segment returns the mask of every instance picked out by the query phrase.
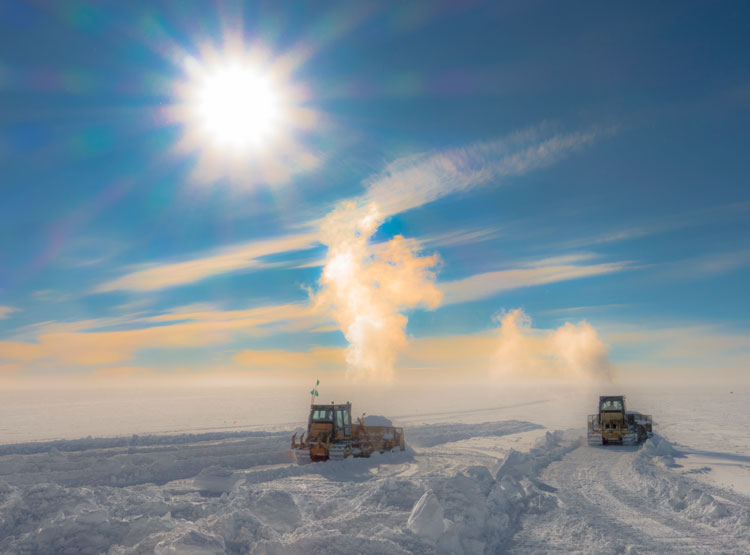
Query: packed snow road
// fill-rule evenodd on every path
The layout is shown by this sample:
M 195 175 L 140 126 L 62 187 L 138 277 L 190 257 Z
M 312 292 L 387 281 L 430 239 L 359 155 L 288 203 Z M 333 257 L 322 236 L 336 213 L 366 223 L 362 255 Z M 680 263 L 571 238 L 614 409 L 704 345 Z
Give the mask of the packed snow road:
M 674 453 L 669 444 L 657 437 L 654 443 L 634 447 L 622 446 L 594 447 L 582 445 L 544 470 L 539 477 L 556 495 L 558 502 L 554 510 L 541 514 L 525 515 L 510 551 L 514 553 L 601 553 L 747 553 L 749 548 L 747 523 L 748 500 L 728 492 L 717 492 L 709 486 L 675 474 Z M 732 498 L 720 500 L 721 493 Z

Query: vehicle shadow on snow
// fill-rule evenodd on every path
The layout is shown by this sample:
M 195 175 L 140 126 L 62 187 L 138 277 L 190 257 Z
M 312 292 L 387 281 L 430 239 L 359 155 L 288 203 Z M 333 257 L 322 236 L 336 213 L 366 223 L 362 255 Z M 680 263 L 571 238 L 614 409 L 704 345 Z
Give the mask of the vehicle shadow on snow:
M 686 455 L 696 455 L 719 459 L 723 459 L 734 462 L 743 463 L 750 463 L 750 456 L 733 453 L 728 453 L 716 451 L 700 450 L 699 449 L 687 448 L 682 447 L 680 451 Z

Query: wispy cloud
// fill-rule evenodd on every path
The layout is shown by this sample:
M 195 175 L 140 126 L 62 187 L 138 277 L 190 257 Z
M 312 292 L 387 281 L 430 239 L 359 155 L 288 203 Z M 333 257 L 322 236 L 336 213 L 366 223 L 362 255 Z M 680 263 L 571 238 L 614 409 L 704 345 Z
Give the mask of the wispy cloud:
M 139 351 L 146 349 L 182 349 L 205 346 L 230 345 L 238 335 L 266 335 L 272 328 L 275 332 L 318 328 L 329 323 L 327 319 L 316 314 L 312 306 L 300 304 L 288 304 L 259 307 L 245 310 L 227 311 L 216 310 L 209 306 L 185 307 L 158 315 L 109 318 L 64 323 L 48 322 L 37 325 L 38 333 L 29 341 L 0 341 L 0 363 L 17 364 L 45 360 L 61 367 L 80 366 L 89 367 L 119 365 L 131 361 Z M 111 327 L 127 325 L 128 329 L 111 329 Z
M 406 157 L 390 163 L 384 171 L 368 180 L 365 202 L 375 202 L 384 215 L 391 215 L 419 207 L 451 194 L 466 191 L 504 177 L 524 174 L 529 171 L 550 165 L 578 150 L 593 143 L 598 137 L 611 133 L 611 129 L 594 128 L 584 131 L 568 133 L 549 133 L 544 126 L 511 135 L 503 139 L 478 143 L 455 149 Z
M 40 345 L 36 343 L 30 343 L 18 341 L 0 341 L 0 362 L 4 361 L 16 363 L 27 363 L 42 357 L 43 353 Z
M 657 220 L 646 221 L 634 226 L 604 231 L 598 234 L 574 239 L 557 244 L 552 248 L 567 249 L 577 249 L 597 245 L 637 239 L 649 236 L 712 223 L 740 218 L 746 218 L 750 208 L 750 202 L 741 202 L 739 203 L 727 204 L 691 211 L 685 213 L 660 216 Z
M 8 306 L 4 306 L 0 305 L 0 319 L 5 319 L 9 318 L 11 314 L 20 310 L 20 309 Z
M 428 236 L 419 239 L 420 244 L 424 247 L 452 247 L 470 244 L 476 244 L 496 238 L 500 232 L 500 228 L 496 227 L 490 227 L 478 229 L 460 229 L 438 234 Z
M 202 256 L 178 262 L 145 265 L 118 278 L 96 286 L 93 292 L 100 293 L 118 290 L 141 291 L 153 291 L 200 281 L 209 277 L 243 269 L 264 267 L 263 257 L 279 253 L 309 249 L 316 245 L 316 234 L 304 233 L 245 243 L 220 249 Z
M 750 249 L 729 252 L 708 254 L 664 264 L 662 276 L 672 279 L 690 279 L 711 277 L 731 272 L 745 267 L 750 266 Z
M 569 307 L 539 311 L 538 314 L 547 315 L 567 315 L 584 313 L 597 312 L 613 309 L 622 309 L 628 305 L 622 304 L 604 304 L 602 305 L 592 305 Z
M 44 289 L 42 290 L 37 290 L 32 293 L 33 298 L 38 301 L 55 302 L 64 302 L 71 299 L 71 295 L 61 292 L 50 289 Z
M 526 263 L 519 268 L 507 269 L 476 274 L 459 280 L 439 283 L 444 295 L 444 304 L 454 304 L 477 300 L 491 297 L 503 291 L 551 283 L 615 273 L 633 268 L 630 262 L 626 261 L 592 264 L 582 263 L 593 257 L 589 253 L 543 259 Z

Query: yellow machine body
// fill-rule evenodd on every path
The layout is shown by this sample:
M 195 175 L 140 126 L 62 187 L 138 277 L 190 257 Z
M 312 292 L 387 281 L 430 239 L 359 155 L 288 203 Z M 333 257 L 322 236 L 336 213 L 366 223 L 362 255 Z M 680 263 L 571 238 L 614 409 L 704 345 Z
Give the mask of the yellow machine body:
M 593 445 L 599 444 L 606 445 L 613 443 L 618 444 L 636 444 L 652 436 L 652 416 L 632 411 L 626 411 L 625 404 L 625 396 L 600 396 L 599 401 L 599 413 L 588 416 L 588 442 Z
M 307 429 L 298 439 L 296 433 L 292 438 L 292 447 L 299 462 L 337 460 L 349 457 L 368 457 L 375 451 L 381 452 L 390 451 L 396 448 L 405 449 L 404 431 L 401 427 L 365 425 L 364 421 L 358 418 L 356 423 L 352 421 L 350 403 L 332 405 L 311 405 Z

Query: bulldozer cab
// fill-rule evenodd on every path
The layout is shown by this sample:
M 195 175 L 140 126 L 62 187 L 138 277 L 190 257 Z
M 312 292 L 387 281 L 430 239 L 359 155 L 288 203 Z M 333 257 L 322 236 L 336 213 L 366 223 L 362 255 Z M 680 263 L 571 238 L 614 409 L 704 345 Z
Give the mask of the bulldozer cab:
M 599 412 L 618 412 L 624 414 L 625 412 L 624 396 L 601 396 L 600 399 Z
M 599 403 L 599 423 L 606 428 L 618 427 L 624 424 L 625 418 L 625 411 L 624 396 L 601 396 Z
M 652 436 L 652 421 L 651 416 L 633 412 L 627 412 L 625 405 L 625 396 L 599 396 L 598 414 L 588 415 L 588 443 L 593 444 L 607 445 L 609 443 L 634 444 Z
M 324 435 L 333 440 L 347 439 L 351 438 L 351 403 L 337 405 L 333 404 L 329 405 L 311 405 L 311 408 L 308 425 L 308 436 L 321 437 L 319 436 Z

